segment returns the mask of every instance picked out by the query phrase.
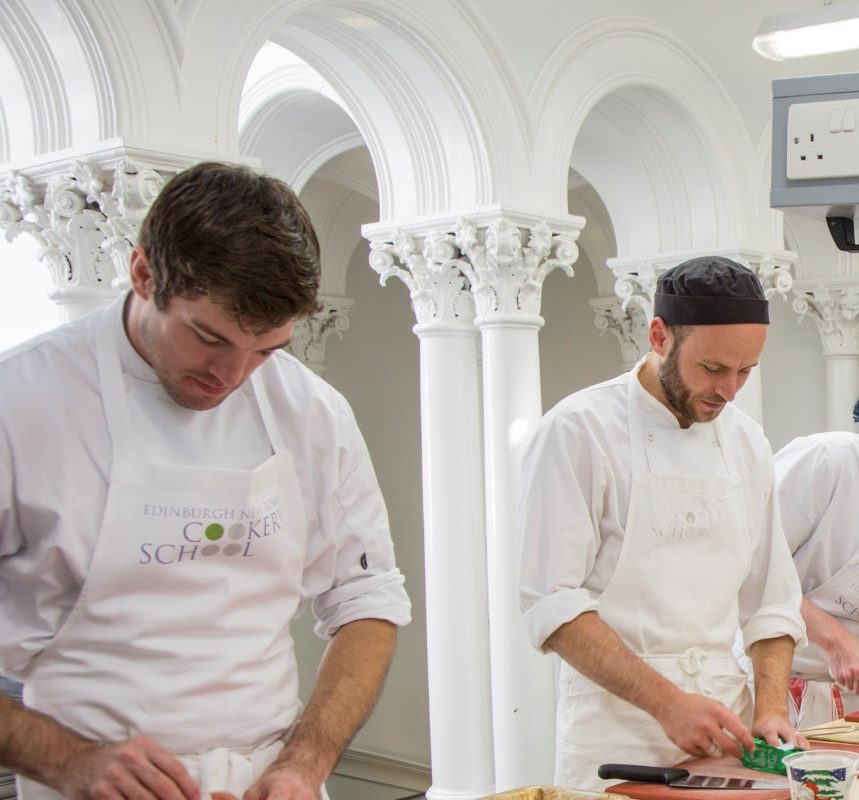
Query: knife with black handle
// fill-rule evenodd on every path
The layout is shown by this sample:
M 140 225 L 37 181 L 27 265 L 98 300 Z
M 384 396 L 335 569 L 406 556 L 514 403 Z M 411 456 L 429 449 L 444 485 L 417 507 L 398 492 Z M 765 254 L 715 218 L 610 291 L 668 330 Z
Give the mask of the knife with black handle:
M 659 783 L 668 786 L 696 788 L 700 789 L 767 790 L 788 790 L 788 780 L 763 780 L 692 774 L 686 769 L 674 767 L 659 767 L 610 763 L 601 765 L 598 769 L 598 776 L 603 779 L 617 779 L 626 781 Z

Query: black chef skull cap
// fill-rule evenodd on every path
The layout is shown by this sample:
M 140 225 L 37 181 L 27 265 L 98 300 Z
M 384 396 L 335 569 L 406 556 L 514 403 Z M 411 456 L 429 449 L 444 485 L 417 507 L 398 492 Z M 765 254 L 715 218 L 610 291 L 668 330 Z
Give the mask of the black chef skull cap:
M 662 318 L 667 325 L 711 325 L 748 323 L 769 324 L 768 303 L 759 280 L 753 271 L 738 263 L 720 256 L 705 256 L 691 259 L 668 270 L 659 277 L 654 300 L 654 316 Z

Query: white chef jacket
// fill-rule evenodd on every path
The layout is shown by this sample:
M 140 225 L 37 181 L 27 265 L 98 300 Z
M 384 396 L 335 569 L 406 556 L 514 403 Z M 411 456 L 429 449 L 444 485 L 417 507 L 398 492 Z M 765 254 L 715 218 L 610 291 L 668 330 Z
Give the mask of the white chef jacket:
M 93 553 L 106 496 L 112 449 L 103 413 L 95 353 L 95 333 L 100 315 L 112 314 L 131 416 L 141 435 L 164 463 L 204 465 L 246 469 L 255 467 L 272 453 L 250 384 L 243 386 L 213 410 L 195 411 L 180 407 L 167 396 L 151 369 L 132 348 L 121 325 L 121 301 L 0 355 L 0 560 L 0 673 L 26 681 L 28 665 L 65 621 L 76 600 Z M 345 398 L 294 358 L 279 350 L 259 368 L 283 438 L 290 447 L 308 514 L 307 551 L 302 578 L 302 597 L 313 605 L 317 634 L 326 638 L 347 622 L 376 617 L 401 626 L 410 620 L 410 605 L 400 571 L 396 568 L 387 515 L 365 444 Z M 187 515 L 190 510 L 163 508 L 152 513 Z
M 786 538 L 794 559 L 804 596 L 814 592 L 848 564 L 859 552 L 859 435 L 842 431 L 820 433 L 794 439 L 774 456 L 774 467 Z M 826 653 L 814 643 L 795 654 L 793 672 L 804 677 L 819 677 L 830 681 Z M 839 612 L 828 606 L 826 610 L 834 616 L 855 636 L 859 635 L 859 573 L 852 592 L 840 591 L 843 601 Z
M 673 414 L 641 386 L 634 371 L 568 396 L 545 415 L 529 444 L 523 462 L 523 491 L 518 513 L 519 530 L 523 532 L 520 578 L 520 602 L 528 635 L 534 647 L 545 650 L 545 640 L 562 625 L 587 611 L 599 610 L 599 596 L 609 582 L 621 548 L 629 505 L 631 470 L 627 386 L 633 380 L 635 397 L 640 407 L 644 431 L 680 427 Z M 772 454 L 758 424 L 730 404 L 719 414 L 724 438 L 731 442 L 734 460 L 740 470 L 751 535 L 752 564 L 739 596 L 739 620 L 725 620 L 710 631 L 710 642 L 688 642 L 679 630 L 676 642 L 663 642 L 664 652 L 680 652 L 692 645 L 730 650 L 739 624 L 746 650 L 757 640 L 789 635 L 800 645 L 805 645 L 805 629 L 799 610 L 801 597 L 791 557 L 782 532 L 778 508 L 772 487 Z M 645 440 L 645 453 L 650 471 L 703 477 L 726 472 L 721 453 L 713 446 L 712 423 L 694 423 L 688 430 L 690 436 L 700 436 L 703 444 L 686 463 L 677 463 L 678 453 L 664 451 Z

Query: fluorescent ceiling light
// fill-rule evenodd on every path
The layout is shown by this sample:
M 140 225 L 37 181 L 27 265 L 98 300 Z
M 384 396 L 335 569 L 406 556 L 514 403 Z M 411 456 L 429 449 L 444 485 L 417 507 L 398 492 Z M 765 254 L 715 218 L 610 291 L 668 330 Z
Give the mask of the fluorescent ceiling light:
M 774 15 L 765 18 L 752 43 L 753 48 L 761 55 L 774 60 L 839 52 L 859 48 L 859 0 L 842 0 L 812 10 Z

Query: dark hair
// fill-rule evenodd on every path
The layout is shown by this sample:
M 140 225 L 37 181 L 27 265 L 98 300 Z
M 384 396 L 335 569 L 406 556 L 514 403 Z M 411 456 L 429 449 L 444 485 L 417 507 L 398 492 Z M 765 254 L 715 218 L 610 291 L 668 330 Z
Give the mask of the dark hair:
M 282 181 L 242 166 L 204 161 L 178 174 L 168 182 L 154 202 L 142 224 L 138 243 L 146 255 L 154 278 L 154 298 L 157 309 L 164 311 L 173 296 L 191 299 L 206 294 L 243 326 L 255 331 L 276 328 L 295 318 L 312 314 L 320 308 L 317 299 L 320 277 L 320 254 L 318 241 L 308 214 L 291 188 Z

